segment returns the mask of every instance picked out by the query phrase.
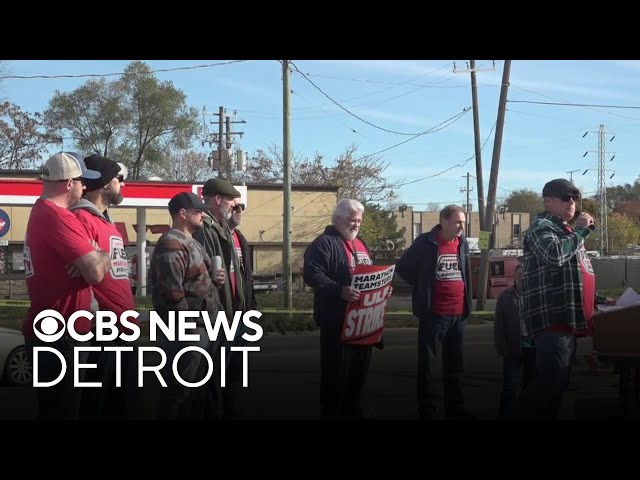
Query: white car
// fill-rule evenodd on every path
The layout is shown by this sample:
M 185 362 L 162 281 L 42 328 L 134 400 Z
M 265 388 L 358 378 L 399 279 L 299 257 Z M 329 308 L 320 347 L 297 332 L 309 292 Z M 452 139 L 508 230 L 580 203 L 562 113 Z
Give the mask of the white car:
M 30 384 L 32 380 L 32 367 L 29 361 L 25 347 L 23 334 L 18 330 L 11 329 L 0 326 L 0 383 L 19 386 Z

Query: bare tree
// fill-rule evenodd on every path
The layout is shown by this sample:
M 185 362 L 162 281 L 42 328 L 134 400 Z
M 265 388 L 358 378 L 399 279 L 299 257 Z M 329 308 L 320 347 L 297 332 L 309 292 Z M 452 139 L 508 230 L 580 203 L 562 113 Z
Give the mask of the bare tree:
M 31 114 L 22 111 L 18 106 L 8 102 L 0 103 L 0 168 L 19 169 L 36 167 L 42 159 L 42 155 L 50 144 L 55 143 L 57 139 L 46 133 L 42 123 L 42 119 L 39 113 Z
M 331 185 L 340 187 L 339 193 L 340 197 L 357 199 L 363 203 L 379 202 L 388 202 L 395 199 L 394 185 L 385 178 L 384 173 L 388 167 L 388 163 L 384 162 L 381 156 L 356 156 L 357 146 L 352 144 L 332 162 L 327 162 L 322 154 L 316 153 L 310 158 L 294 154 L 292 160 L 292 184 L 317 185 Z M 282 153 L 280 147 L 273 145 L 267 151 L 258 150 L 254 156 L 249 159 L 246 174 L 247 181 L 258 182 L 278 183 L 283 181 Z
M 439 212 L 441 209 L 441 207 L 439 203 L 434 202 L 430 202 L 427 204 L 426 211 L 429 212 Z

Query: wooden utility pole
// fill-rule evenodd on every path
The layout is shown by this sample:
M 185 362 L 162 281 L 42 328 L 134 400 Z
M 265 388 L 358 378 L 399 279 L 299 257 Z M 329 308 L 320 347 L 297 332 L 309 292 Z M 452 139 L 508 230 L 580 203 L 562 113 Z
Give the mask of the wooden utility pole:
M 469 237 L 471 234 L 471 211 L 470 194 L 473 189 L 470 185 L 470 178 L 474 178 L 468 171 L 467 174 L 462 176 L 462 178 L 466 178 L 466 189 L 461 189 L 461 193 L 466 191 L 466 204 L 465 208 L 466 214 L 466 221 L 465 236 Z
M 479 119 L 476 72 L 475 60 L 470 60 L 472 99 L 474 130 L 474 137 L 475 155 L 478 205 L 479 219 L 479 231 L 486 227 L 483 223 L 485 212 L 485 204 L 483 180 L 481 152 L 482 149 L 481 144 Z
M 283 270 L 283 288 L 284 292 L 283 303 L 283 307 L 291 310 L 293 306 L 292 303 L 292 281 L 291 258 L 292 249 L 291 240 L 291 161 L 290 154 L 291 150 L 290 141 L 290 68 L 288 60 L 283 60 L 282 64 L 283 68 L 283 175 L 284 179 L 283 184 L 283 252 L 282 256 Z
M 495 227 L 495 202 L 497 186 L 502 139 L 503 133 L 510 73 L 511 60 L 505 60 L 504 64 L 495 135 L 489 184 L 487 207 L 485 214 L 484 223 L 485 227 L 492 225 Z M 476 310 L 484 310 L 486 301 L 489 266 L 490 249 L 483 249 L 481 255 L 481 264 L 477 294 L 477 299 Z

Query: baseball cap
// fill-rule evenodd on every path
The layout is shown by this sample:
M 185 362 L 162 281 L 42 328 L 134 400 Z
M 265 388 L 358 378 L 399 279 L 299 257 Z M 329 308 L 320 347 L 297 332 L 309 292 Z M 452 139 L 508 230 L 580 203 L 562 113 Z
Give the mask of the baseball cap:
M 84 158 L 85 166 L 100 173 L 100 177 L 96 179 L 90 179 L 85 181 L 86 189 L 89 192 L 97 190 L 108 184 L 114 178 L 118 175 L 121 169 L 118 163 L 108 158 L 94 154 Z
M 578 197 L 581 195 L 579 189 L 576 187 L 569 181 L 565 179 L 554 179 L 545 184 L 542 194 L 544 198 L 545 196 L 556 197 L 566 197 L 564 196 Z
M 207 209 L 205 205 L 199 197 L 195 194 L 191 192 L 181 192 L 173 197 L 169 202 L 168 207 L 170 215 L 176 213 L 183 208 L 187 210 L 192 209 L 202 210 L 203 211 Z
M 203 186 L 202 193 L 203 196 L 213 196 L 218 195 L 235 198 L 241 196 L 241 193 L 233 187 L 233 186 L 228 180 L 220 178 L 214 178 L 206 181 Z
M 96 179 L 100 177 L 100 172 L 88 169 L 85 164 L 82 158 L 79 154 L 72 152 L 59 152 L 48 159 L 42 167 L 42 179 L 46 181 L 58 181 L 76 178 L 92 179 Z

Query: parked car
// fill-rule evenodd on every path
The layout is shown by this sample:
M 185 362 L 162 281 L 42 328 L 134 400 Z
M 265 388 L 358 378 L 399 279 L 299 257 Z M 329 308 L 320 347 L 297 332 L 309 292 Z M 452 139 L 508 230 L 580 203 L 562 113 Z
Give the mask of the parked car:
M 28 359 L 23 335 L 20 331 L 3 327 L 0 327 L 0 382 L 5 384 L 18 386 L 30 384 L 32 380 L 32 366 Z

